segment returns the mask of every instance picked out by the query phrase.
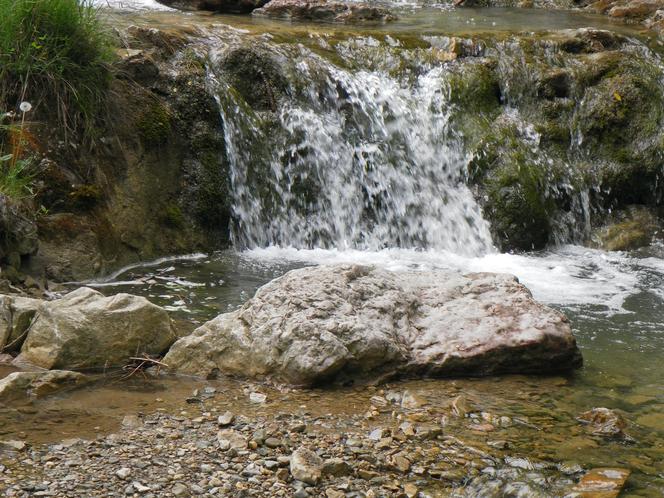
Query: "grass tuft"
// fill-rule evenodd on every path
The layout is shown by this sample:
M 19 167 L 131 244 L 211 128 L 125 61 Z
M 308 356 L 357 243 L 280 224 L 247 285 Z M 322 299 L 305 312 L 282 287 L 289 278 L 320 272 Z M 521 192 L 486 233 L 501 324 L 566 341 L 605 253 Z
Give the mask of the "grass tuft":
M 113 57 L 110 40 L 98 17 L 97 8 L 88 0 L 0 0 L 0 107 L 6 109 L 17 109 L 19 102 L 28 101 L 36 108 L 40 108 L 42 115 L 57 116 L 58 123 L 64 128 L 65 137 L 82 132 L 90 133 L 98 116 L 102 115 L 107 92 L 111 81 L 110 63 Z

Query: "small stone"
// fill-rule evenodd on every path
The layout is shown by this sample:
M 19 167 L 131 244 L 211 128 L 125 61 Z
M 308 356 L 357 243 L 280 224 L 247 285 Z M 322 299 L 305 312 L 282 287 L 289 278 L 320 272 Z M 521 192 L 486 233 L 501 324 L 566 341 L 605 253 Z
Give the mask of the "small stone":
M 407 473 L 410 469 L 411 463 L 409 459 L 401 455 L 395 455 L 392 460 L 393 466 L 398 470 L 403 473 Z
M 171 493 L 175 496 L 185 496 L 189 494 L 188 492 L 188 488 L 184 485 L 180 483 L 176 483 L 171 489 Z
M 390 448 L 393 442 L 394 441 L 392 437 L 386 437 L 388 438 L 383 438 L 378 441 L 375 446 L 376 449 L 386 449 Z
M 115 474 L 119 479 L 126 480 L 130 477 L 131 473 L 131 469 L 127 468 L 128 467 L 124 467 L 117 470 Z
M 323 461 L 321 459 L 316 453 L 304 447 L 301 447 L 291 454 L 290 467 L 291 475 L 298 480 L 311 485 L 315 485 L 320 481 L 322 474 Z
M 233 413 L 229 411 L 226 411 L 226 412 L 218 417 L 218 425 L 224 427 L 232 424 L 234 420 L 235 417 Z
M 380 476 L 381 475 L 377 472 L 366 469 L 359 469 L 357 473 L 358 477 L 360 478 L 368 481 L 375 478 Z
M 137 429 L 143 426 L 142 420 L 136 415 L 132 414 L 125 416 L 122 421 L 122 426 L 127 429 Z
M 145 493 L 151 491 L 151 488 L 142 484 L 139 482 L 134 481 L 132 484 L 135 490 L 140 493 Z
M 282 481 L 287 481 L 289 476 L 289 471 L 285 468 L 280 468 L 275 474 L 276 478 Z
M 408 422 L 403 422 L 399 427 L 403 434 L 407 436 L 414 436 L 415 434 L 414 428 L 413 428 L 412 424 Z
M 349 476 L 352 472 L 352 466 L 347 462 L 340 458 L 332 458 L 324 461 L 322 468 L 322 474 L 337 477 Z
M 281 446 L 282 446 L 282 444 L 281 440 L 273 437 L 270 437 L 266 439 L 265 438 L 264 445 L 268 447 L 268 448 L 275 449 Z
M 257 392 L 251 392 L 249 398 L 252 403 L 261 404 L 266 402 L 267 397 L 265 394 Z
M 381 396 L 371 396 L 370 401 L 371 405 L 378 407 L 383 407 L 387 406 L 388 402 L 388 401 L 385 397 Z
M 377 441 L 381 440 L 383 438 L 384 434 L 384 433 L 383 429 L 379 428 L 377 428 L 370 432 L 369 436 L 368 436 L 370 440 Z
M 418 489 L 415 485 L 411 483 L 408 483 L 404 485 L 404 492 L 408 498 L 415 498 L 418 494 L 419 493 Z
M 325 494 L 327 498 L 343 498 L 346 496 L 344 492 L 337 490 L 333 488 L 330 488 L 326 489 Z
M 410 391 L 406 390 L 403 394 L 401 401 L 401 407 L 408 409 L 414 409 L 419 408 L 427 404 L 427 401 L 421 396 Z
M 240 450 L 247 448 L 247 441 L 245 437 L 240 433 L 231 429 L 221 430 L 217 435 L 217 438 L 220 449 L 225 450 L 231 449 Z

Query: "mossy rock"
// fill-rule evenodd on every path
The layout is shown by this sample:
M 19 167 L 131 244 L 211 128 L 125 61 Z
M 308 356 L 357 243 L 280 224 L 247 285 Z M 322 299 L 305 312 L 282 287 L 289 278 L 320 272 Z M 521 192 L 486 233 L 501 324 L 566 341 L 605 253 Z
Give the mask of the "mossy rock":
M 643 206 L 631 206 L 614 214 L 611 221 L 593 233 L 593 245 L 609 251 L 625 251 L 637 249 L 649 245 L 654 237 L 663 237 L 664 224 L 654 211 Z
M 234 49 L 228 53 L 221 63 L 223 74 L 232 88 L 234 88 L 254 110 L 261 111 L 269 110 L 276 111 L 278 107 L 278 102 L 288 87 L 288 82 L 282 71 L 282 66 L 277 55 L 271 47 L 264 45 L 251 46 L 245 46 Z
M 485 214 L 491 223 L 492 229 L 502 249 L 510 249 L 524 250 L 541 249 L 548 243 L 551 230 L 551 217 L 556 205 L 551 199 L 547 197 L 545 179 L 543 173 L 537 165 L 520 164 L 518 165 L 507 165 L 495 172 L 491 176 L 485 183 L 488 199 L 485 209 Z
M 450 86 L 450 100 L 465 112 L 495 114 L 501 103 L 501 91 L 493 62 L 488 60 L 482 61 L 469 61 L 459 65 L 451 72 L 448 82 Z
M 135 123 L 136 129 L 144 144 L 151 146 L 157 146 L 167 142 L 171 132 L 172 118 L 168 109 L 162 103 L 154 101 L 147 104 L 146 108 L 139 113 Z

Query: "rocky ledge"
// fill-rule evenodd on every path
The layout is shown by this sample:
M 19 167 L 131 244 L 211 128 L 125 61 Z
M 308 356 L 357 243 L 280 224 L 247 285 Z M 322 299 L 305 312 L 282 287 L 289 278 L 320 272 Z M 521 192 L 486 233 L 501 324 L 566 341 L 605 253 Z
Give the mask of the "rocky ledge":
M 384 8 L 361 2 L 339 2 L 323 0 L 272 0 L 263 7 L 254 11 L 252 15 L 292 20 L 309 20 L 343 22 L 362 22 L 373 21 L 386 22 L 396 20 L 396 16 Z
M 511 275 L 482 273 L 465 275 L 447 271 L 421 272 L 392 272 L 367 266 L 333 265 L 294 270 L 264 286 L 239 310 L 219 316 L 175 343 L 163 361 L 176 372 L 206 377 L 217 373 L 270 380 L 297 385 L 311 385 L 328 381 L 379 380 L 395 376 L 418 376 L 485 375 L 501 373 L 540 373 L 572 369 L 581 365 L 581 356 L 565 315 L 535 301 L 528 290 Z

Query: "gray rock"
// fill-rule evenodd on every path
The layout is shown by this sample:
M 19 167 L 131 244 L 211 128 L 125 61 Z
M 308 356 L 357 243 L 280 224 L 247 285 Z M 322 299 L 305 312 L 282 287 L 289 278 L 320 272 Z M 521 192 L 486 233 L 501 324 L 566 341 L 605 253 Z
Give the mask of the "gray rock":
M 261 404 L 266 402 L 267 397 L 265 394 L 257 392 L 251 392 L 249 398 L 252 403 Z
M 226 429 L 219 432 L 217 438 L 219 445 L 220 449 L 224 450 L 233 449 L 237 450 L 241 449 L 245 449 L 247 446 L 247 441 L 245 437 L 240 433 L 234 430 L 230 429 Z
M 131 469 L 127 468 L 128 467 L 124 467 L 117 470 L 115 474 L 119 479 L 126 480 L 130 477 L 131 473 Z
M 23 345 L 18 359 L 44 368 L 66 368 L 75 369 L 117 366 L 125 365 L 135 354 L 161 354 L 172 344 L 176 336 L 170 317 L 164 309 L 151 303 L 143 297 L 122 294 L 106 297 L 94 290 L 85 287 L 76 290 L 55 301 L 42 303 Z
M 75 388 L 86 384 L 90 379 L 86 376 L 80 373 L 68 371 L 54 370 L 52 371 L 30 372 L 15 372 L 8 375 L 4 378 L 0 380 L 0 404 L 6 404 L 29 400 L 46 396 L 62 390 Z
M 235 418 L 233 413 L 229 411 L 226 411 L 226 412 L 218 417 L 218 425 L 224 427 L 232 424 Z
M 264 286 L 239 310 L 219 316 L 175 343 L 163 361 L 176 371 L 205 377 L 218 370 L 229 375 L 270 379 L 297 385 L 309 385 L 332 379 L 357 378 L 375 379 L 398 374 L 439 376 L 545 372 L 567 370 L 581 365 L 581 357 L 566 316 L 535 301 L 528 290 L 511 275 L 482 273 L 463 275 L 450 271 L 419 272 L 393 272 L 359 265 L 332 265 L 294 270 Z
M 291 455 L 290 466 L 290 472 L 294 479 L 298 480 L 311 485 L 315 485 L 320 481 L 322 474 L 323 461 L 316 453 L 302 446 Z
M 16 451 L 21 451 L 25 450 L 27 446 L 24 441 L 14 440 L 7 440 L 3 441 L 0 441 L 0 450 L 18 452 Z

